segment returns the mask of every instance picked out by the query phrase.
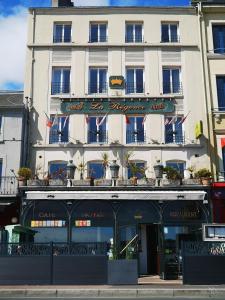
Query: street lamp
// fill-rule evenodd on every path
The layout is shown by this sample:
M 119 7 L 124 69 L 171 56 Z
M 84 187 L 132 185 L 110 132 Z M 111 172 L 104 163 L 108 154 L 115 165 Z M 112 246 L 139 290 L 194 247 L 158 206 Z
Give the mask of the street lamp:
M 163 168 L 164 168 L 162 164 L 161 165 L 160 160 L 157 160 L 157 163 L 153 166 L 155 174 L 155 176 L 157 180 L 157 186 L 160 186 L 160 179 L 164 178 L 163 177 Z
M 70 180 L 74 179 L 74 178 L 76 167 L 73 163 L 73 160 L 69 160 L 68 165 L 67 163 L 66 170 L 67 179 L 68 183 L 67 181 L 67 186 L 72 186 L 72 181 Z
M 116 163 L 116 160 L 113 160 L 113 162 L 110 166 L 111 175 L 112 181 L 112 186 L 115 186 L 116 184 L 116 179 L 118 178 L 119 170 L 120 166 Z

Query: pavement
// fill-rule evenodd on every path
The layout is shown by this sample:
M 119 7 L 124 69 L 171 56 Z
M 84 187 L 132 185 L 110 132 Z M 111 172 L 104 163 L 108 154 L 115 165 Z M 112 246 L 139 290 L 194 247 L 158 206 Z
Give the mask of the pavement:
M 142 277 L 139 281 L 139 285 L 120 285 L 116 286 L 104 285 L 96 286 L 98 285 L 78 285 L 74 286 L 70 285 L 62 286 L 44 286 L 26 285 L 0 286 L 0 298 L 12 298 L 16 299 L 23 298 L 31 299 L 36 297 L 41 298 L 95 298 L 162 298 L 196 298 L 207 299 L 205 298 L 225 299 L 225 285 L 211 286 L 203 286 L 183 285 L 181 280 L 162 280 L 157 277 Z

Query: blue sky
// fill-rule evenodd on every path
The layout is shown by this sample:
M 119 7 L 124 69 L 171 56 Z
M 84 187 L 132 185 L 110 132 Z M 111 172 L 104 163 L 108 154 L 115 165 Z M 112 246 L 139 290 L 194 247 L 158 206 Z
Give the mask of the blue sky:
M 0 0 L 0 38 L 1 42 L 0 51 L 0 90 L 23 90 L 24 69 L 26 44 L 27 22 L 27 7 L 47 7 L 51 6 L 51 0 Z M 75 5 L 94 5 L 123 6 L 180 6 L 189 5 L 190 0 L 115 0 L 75 0 Z

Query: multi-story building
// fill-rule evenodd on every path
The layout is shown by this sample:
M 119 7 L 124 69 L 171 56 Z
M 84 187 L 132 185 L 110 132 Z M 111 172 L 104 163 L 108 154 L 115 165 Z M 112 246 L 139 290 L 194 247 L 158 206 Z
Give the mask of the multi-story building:
M 131 240 L 138 237 L 140 246 L 139 261 L 141 274 L 154 274 L 159 272 L 160 253 L 166 247 L 168 255 L 178 255 L 182 238 L 197 239 L 202 235 L 199 229 L 203 222 L 209 222 L 211 218 L 207 195 L 208 190 L 189 178 L 191 171 L 210 167 L 209 155 L 208 130 L 202 72 L 198 20 L 194 7 L 71 7 L 70 1 L 53 1 L 53 7 L 30 9 L 29 16 L 25 87 L 25 93 L 32 101 L 33 109 L 30 115 L 30 141 L 31 145 L 30 164 L 34 172 L 42 179 L 48 174 L 49 183 L 55 182 L 55 187 L 26 187 L 21 220 L 23 225 L 34 227 L 38 232 L 34 237 L 35 242 L 109 242 L 113 240 L 118 253 Z M 154 168 L 158 161 L 176 170 L 173 179 L 181 178 L 169 187 L 169 181 L 164 178 L 156 182 Z M 71 165 L 69 159 L 76 165 L 75 179 L 66 186 L 58 186 Z M 110 164 L 114 159 L 120 168 L 116 186 L 111 186 Z M 130 177 L 137 177 L 137 185 L 132 186 Z M 95 186 L 86 186 L 90 183 Z
M 225 10 L 225 0 L 216 0 L 214 1 L 193 1 L 193 5 L 196 7 L 198 15 L 198 22 L 201 45 L 202 64 L 204 79 L 204 90 L 207 106 L 207 112 L 209 124 L 209 143 L 214 176 L 215 180 L 213 194 L 214 222 L 225 222 L 225 195 L 224 191 L 225 153 L 225 100 L 225 77 L 224 73 L 225 61 L 225 18 L 224 14 Z
M 24 144 L 26 132 L 25 125 L 26 127 L 25 116 L 26 118 L 25 107 L 23 101 L 23 92 L 10 92 L 2 91 L 0 94 L 0 243 L 4 226 L 19 222 L 19 215 L 20 203 L 18 193 L 16 174 L 20 166 L 25 164 L 25 159 Z

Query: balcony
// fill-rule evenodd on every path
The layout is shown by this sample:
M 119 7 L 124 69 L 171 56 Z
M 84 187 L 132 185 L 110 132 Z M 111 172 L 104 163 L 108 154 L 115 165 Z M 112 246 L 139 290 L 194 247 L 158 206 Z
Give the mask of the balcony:
M 107 144 L 108 142 L 108 132 L 104 130 L 94 131 L 96 130 L 92 130 L 88 131 L 88 144 L 99 143 Z
M 143 94 L 144 92 L 144 86 L 143 82 L 134 84 L 133 82 L 126 82 L 126 94 Z
M 125 42 L 128 43 L 143 43 L 143 38 L 142 34 L 137 34 L 133 35 L 126 35 L 125 38 Z
M 127 130 L 126 133 L 126 144 L 134 143 L 138 143 L 142 144 L 146 143 L 146 134 L 144 130 L 140 130 L 134 131 Z
M 167 82 L 163 83 L 163 94 L 178 94 L 182 95 L 183 94 L 183 90 L 182 83 L 165 83 Z
M 68 141 L 68 132 L 64 131 L 56 130 L 51 129 L 49 135 L 49 144 L 50 144 L 67 143 Z
M 52 95 L 59 94 L 66 94 L 70 93 L 70 83 L 68 82 L 52 82 L 51 87 L 51 93 Z
M 91 94 L 107 94 L 108 90 L 108 83 L 106 82 L 102 82 L 98 84 L 96 83 L 90 83 L 88 89 L 88 93 Z
M 168 144 L 185 144 L 185 137 L 184 133 L 180 134 L 175 131 L 170 132 L 172 133 L 167 133 L 165 137 L 165 143 Z
M 16 177 L 0 177 L 0 195 L 14 196 L 17 195 L 18 189 L 18 183 Z

